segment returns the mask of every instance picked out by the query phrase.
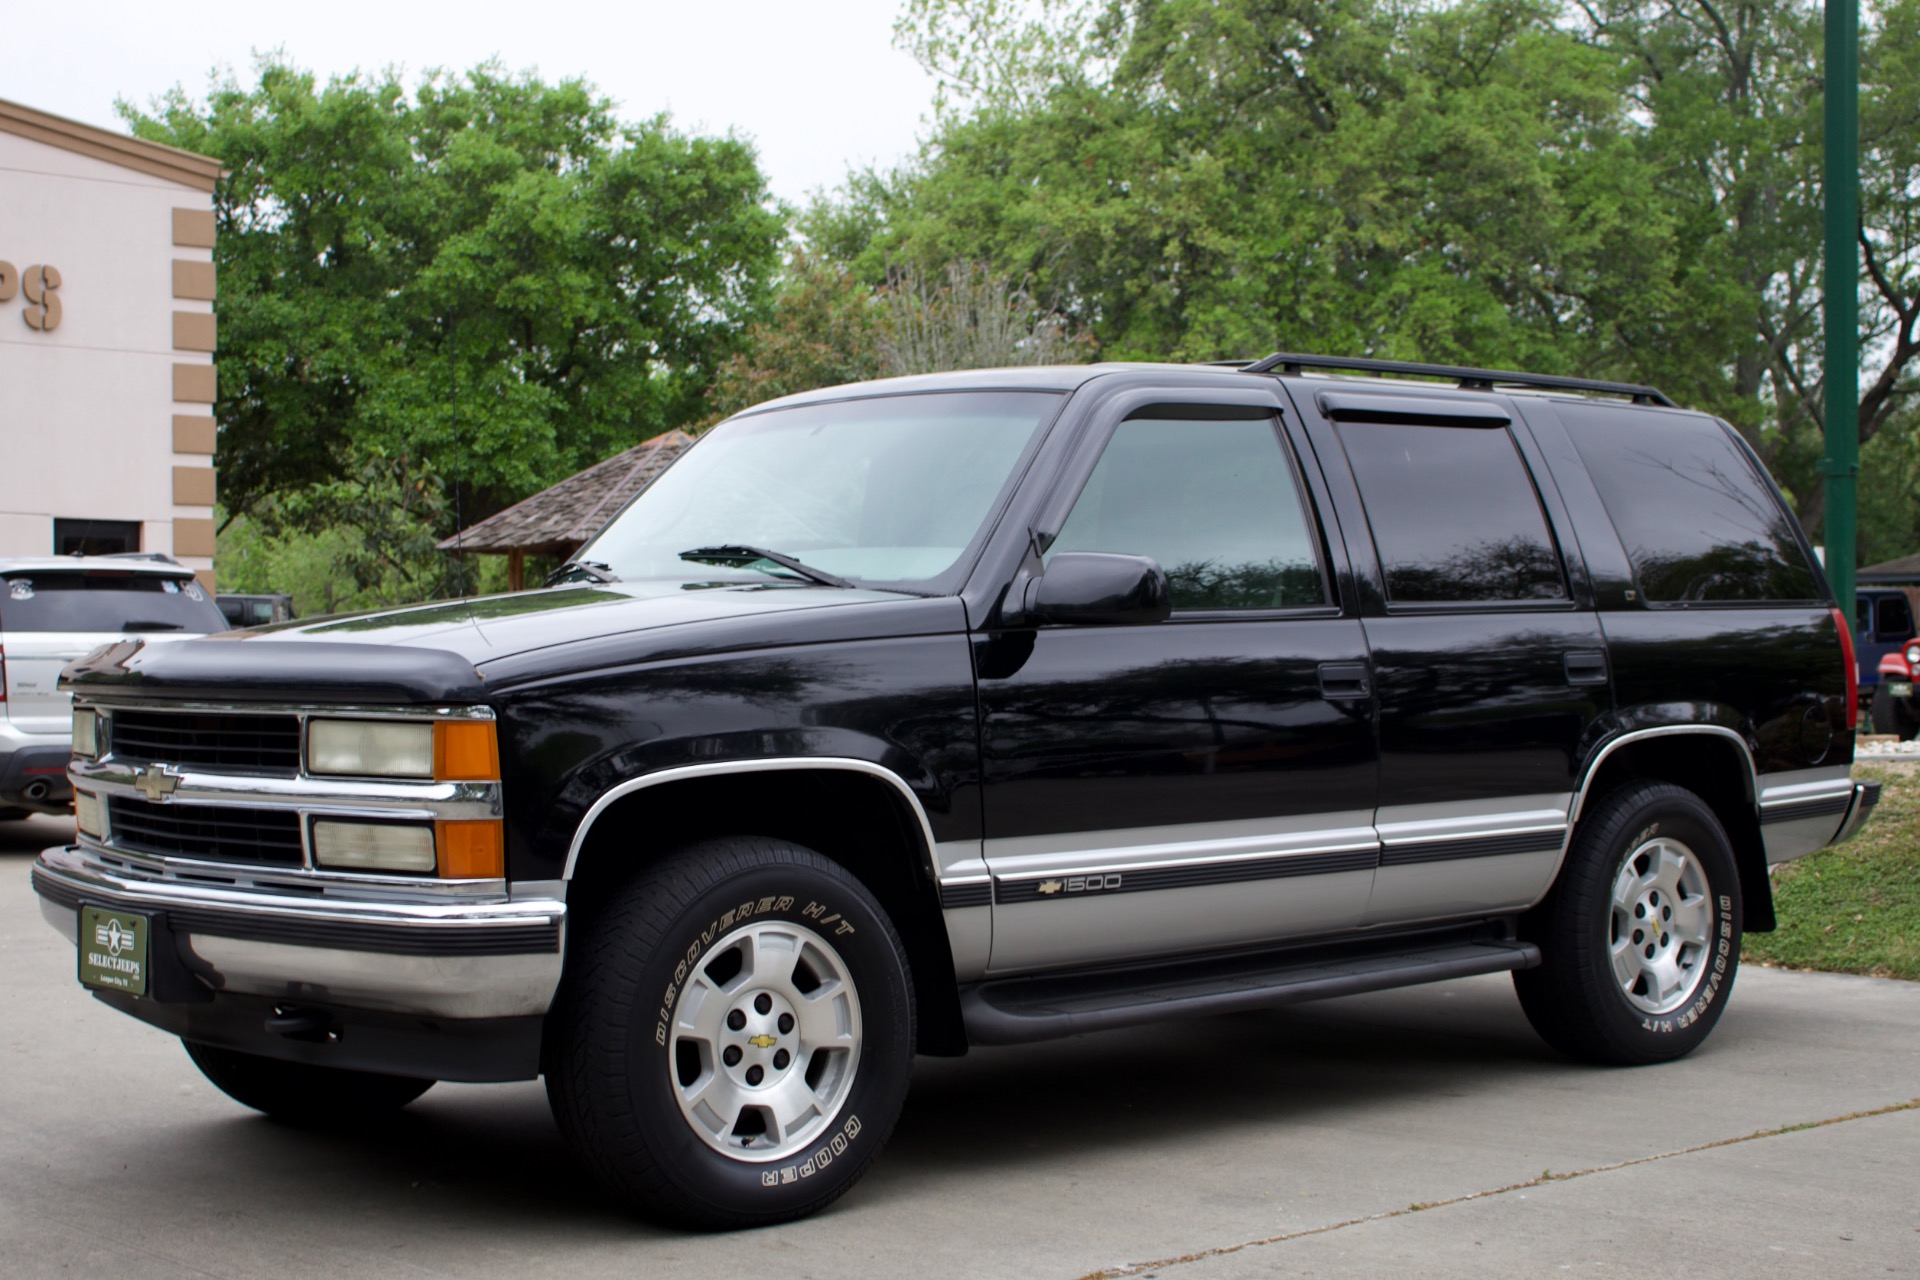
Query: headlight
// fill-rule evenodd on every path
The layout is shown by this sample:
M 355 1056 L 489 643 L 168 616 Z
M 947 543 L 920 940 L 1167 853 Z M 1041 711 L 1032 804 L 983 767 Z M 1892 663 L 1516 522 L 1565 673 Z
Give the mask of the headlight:
M 307 769 L 311 774 L 336 776 L 430 778 L 434 775 L 434 731 L 432 722 L 315 719 L 309 722 L 307 737 Z
M 98 713 L 90 709 L 75 709 L 72 714 L 72 749 L 75 756 L 87 759 L 95 759 L 99 753 Z
M 1905 658 L 1910 666 L 1920 666 L 1920 644 L 1909 645 L 1905 651 Z
M 320 820 L 313 826 L 313 854 L 316 865 L 333 869 L 402 872 L 432 875 L 436 870 L 434 829 L 430 826 L 366 823 Z

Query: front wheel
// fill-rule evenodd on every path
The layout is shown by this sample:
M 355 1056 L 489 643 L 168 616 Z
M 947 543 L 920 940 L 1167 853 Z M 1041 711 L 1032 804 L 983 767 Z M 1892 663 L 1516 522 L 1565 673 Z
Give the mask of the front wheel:
M 1547 899 L 1522 922 L 1522 935 L 1541 946 L 1542 965 L 1515 973 L 1514 982 L 1525 1014 L 1544 1040 L 1571 1056 L 1594 1062 L 1631 1065 L 1668 1061 L 1687 1054 L 1706 1038 L 1725 1006 L 1737 968 L 1741 941 L 1741 893 L 1731 847 L 1715 814 L 1697 795 L 1670 783 L 1635 782 L 1607 794 L 1581 821 L 1559 878 Z
M 903 947 L 884 911 L 853 875 L 810 850 L 767 838 L 733 838 L 697 844 L 643 871 L 621 888 L 575 942 L 547 1036 L 546 1084 L 556 1120 L 575 1151 L 620 1196 L 644 1214 L 702 1229 L 754 1226 L 795 1218 L 822 1208 L 852 1186 L 882 1147 L 902 1108 L 914 1042 L 912 989 Z
M 211 1083 L 236 1101 L 287 1123 L 309 1126 L 341 1124 L 381 1116 L 406 1106 L 432 1087 L 435 1081 L 280 1060 L 192 1041 L 182 1041 L 190 1058 Z

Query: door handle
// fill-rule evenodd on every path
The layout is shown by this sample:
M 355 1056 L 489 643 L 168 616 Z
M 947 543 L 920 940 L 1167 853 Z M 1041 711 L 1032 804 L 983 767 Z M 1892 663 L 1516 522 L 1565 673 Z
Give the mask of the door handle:
M 1368 697 L 1370 693 L 1370 667 L 1364 662 L 1333 662 L 1320 664 L 1318 668 L 1319 687 L 1322 697 L 1331 700 L 1348 700 Z
M 1571 685 L 1604 685 L 1609 682 L 1605 654 L 1599 651 L 1576 651 L 1566 653 L 1562 659 L 1567 682 Z

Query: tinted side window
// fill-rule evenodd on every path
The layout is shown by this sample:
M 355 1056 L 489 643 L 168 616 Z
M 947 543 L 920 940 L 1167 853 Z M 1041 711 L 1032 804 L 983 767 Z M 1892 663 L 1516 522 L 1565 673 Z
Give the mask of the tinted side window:
M 1271 417 L 1222 421 L 1139 417 L 1120 422 L 1048 553 L 1049 558 L 1064 551 L 1094 551 L 1154 557 L 1168 575 L 1175 609 L 1260 609 L 1321 605 L 1328 599 L 1309 521 L 1294 474 Z
M 1912 636 L 1914 632 L 1912 615 L 1908 600 L 1903 596 L 1886 596 L 1878 601 L 1878 623 L 1877 634 L 1883 640 L 1899 640 Z
M 1651 602 L 1794 601 L 1816 599 L 1819 590 L 1787 515 L 1752 462 L 1719 423 L 1709 418 L 1592 406 L 1566 406 L 1559 409 L 1626 550 L 1643 594 Z
M 1533 483 L 1507 429 L 1496 426 L 1450 426 L 1348 421 L 1337 427 L 1364 499 L 1368 520 L 1385 574 L 1388 599 L 1395 603 L 1466 603 L 1565 599 L 1567 593 L 1553 544 Z

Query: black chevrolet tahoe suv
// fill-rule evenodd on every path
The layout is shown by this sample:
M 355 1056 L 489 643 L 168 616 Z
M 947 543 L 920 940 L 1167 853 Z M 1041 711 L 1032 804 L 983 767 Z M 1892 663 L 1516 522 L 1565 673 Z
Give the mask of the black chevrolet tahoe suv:
M 1849 631 L 1801 530 L 1736 432 L 1643 386 L 1283 354 L 1240 366 L 1107 365 L 952 373 L 825 390 L 768 403 L 715 427 L 613 520 L 545 589 L 149 646 L 123 641 L 72 665 L 77 844 L 44 852 L 31 873 L 47 919 L 77 944 L 79 978 L 99 1000 L 175 1035 L 216 1086 L 265 1113 L 310 1124 L 403 1106 L 438 1081 L 545 1080 L 559 1127 L 622 1200 L 667 1220 L 703 1227 L 767 1223 L 814 1211 L 845 1191 L 873 1160 L 901 1112 L 912 1057 L 1508 970 L 1539 1034 L 1575 1058 L 1620 1065 L 1672 1060 L 1701 1043 L 1727 1004 L 1744 931 L 1773 927 L 1768 867 L 1849 837 L 1878 794 L 1850 778 L 1856 701 Z

